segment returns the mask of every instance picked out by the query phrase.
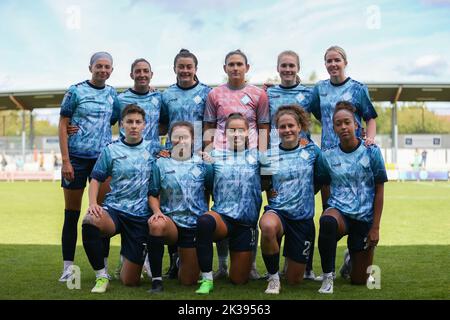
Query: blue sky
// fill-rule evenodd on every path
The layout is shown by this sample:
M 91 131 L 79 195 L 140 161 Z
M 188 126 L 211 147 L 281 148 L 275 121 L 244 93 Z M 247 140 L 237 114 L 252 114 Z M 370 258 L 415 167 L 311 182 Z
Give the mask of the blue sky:
M 276 55 L 287 48 L 300 53 L 302 66 L 301 75 L 306 80 L 314 70 L 321 80 L 327 77 L 323 62 L 324 51 L 331 45 L 338 44 L 347 51 L 349 63 L 347 73 L 356 79 L 368 82 L 449 82 L 450 75 L 450 1 L 348 1 L 344 0 L 308 1 L 221 0 L 217 1 L 197 0 L 133 0 L 95 1 L 83 0 L 61 1 L 51 0 L 23 1 L 1 0 L 0 5 L 0 33 L 1 39 L 0 62 L 0 91 L 65 88 L 71 84 L 89 78 L 87 67 L 90 55 L 95 51 L 104 50 L 111 52 L 115 60 L 115 69 L 109 81 L 112 86 L 130 86 L 129 66 L 135 58 L 144 57 L 150 61 L 155 73 L 153 81 L 155 85 L 171 84 L 176 80 L 172 70 L 173 58 L 182 46 L 195 53 L 199 59 L 199 76 L 202 82 L 214 84 L 221 83 L 224 78 L 222 66 L 224 56 L 228 51 L 239 48 L 248 54 L 251 66 L 249 77 L 251 82 L 261 82 L 276 75 Z
M 223 59 L 226 53 L 237 48 L 247 53 L 251 67 L 248 76 L 251 83 L 260 83 L 276 75 L 276 57 L 279 52 L 288 49 L 298 52 L 301 58 L 301 78 L 306 79 L 315 71 L 319 79 L 326 79 L 327 75 L 323 62 L 323 54 L 328 47 L 335 44 L 342 46 L 347 52 L 349 63 L 346 74 L 364 82 L 450 82 L 450 0 L 407 1 L 289 0 L 278 1 L 256 0 L 165 0 L 122 0 L 108 1 L 74 0 L 68 1 L 46 0 L 1 0 L 0 5 L 0 91 L 60 89 L 89 78 L 88 63 L 91 54 L 96 51 L 109 51 L 113 56 L 115 69 L 109 81 L 113 86 L 127 86 L 132 84 L 129 74 L 129 67 L 134 58 L 145 57 L 151 62 L 154 72 L 153 85 L 166 85 L 176 82 L 172 67 L 173 59 L 180 48 L 187 48 L 197 55 L 199 62 L 198 74 L 201 81 L 210 84 L 222 83 L 225 76 L 222 69 Z

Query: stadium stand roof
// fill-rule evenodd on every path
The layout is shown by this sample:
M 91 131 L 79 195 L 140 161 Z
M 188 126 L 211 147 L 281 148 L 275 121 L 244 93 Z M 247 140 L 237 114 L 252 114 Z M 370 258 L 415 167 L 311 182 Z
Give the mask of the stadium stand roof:
M 394 103 L 400 101 L 442 102 L 446 101 L 450 101 L 450 83 L 443 84 L 407 83 L 409 84 L 391 83 L 367 83 L 372 100 L 378 102 L 389 102 Z M 59 108 L 66 90 L 62 89 L 60 90 L 46 90 L 26 91 L 0 92 L 0 111 L 5 110 L 30 110 L 38 108 Z M 121 87 L 116 89 L 120 92 L 128 88 Z M 163 91 L 166 87 L 161 86 L 156 88 Z M 312 86 L 312 83 L 304 83 L 308 86 Z

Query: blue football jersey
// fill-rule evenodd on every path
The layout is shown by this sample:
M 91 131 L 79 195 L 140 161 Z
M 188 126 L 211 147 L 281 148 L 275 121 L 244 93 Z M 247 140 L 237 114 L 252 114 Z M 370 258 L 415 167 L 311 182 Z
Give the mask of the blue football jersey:
M 330 207 L 336 208 L 349 217 L 361 221 L 372 222 L 373 218 L 373 208 L 375 192 L 375 184 L 383 183 L 387 181 L 387 177 L 383 159 L 380 150 L 376 145 L 365 146 L 360 139 L 360 144 L 353 152 L 347 153 L 343 151 L 339 145 L 327 150 L 322 151 L 319 161 L 319 167 L 318 172 L 320 181 L 324 184 L 330 184 L 330 197 L 327 202 Z
M 273 148 L 266 153 L 261 155 L 261 174 L 271 176 L 271 189 L 275 192 L 275 196 L 268 199 L 268 205 L 270 209 L 273 209 L 285 215 L 287 219 L 296 220 L 302 220 L 314 218 L 315 207 L 314 196 L 314 186 L 317 181 L 316 175 L 318 159 L 320 152 L 319 147 L 310 141 L 306 146 L 299 146 L 292 150 L 285 150 L 280 147 Z
M 278 85 L 268 88 L 267 92 L 269 103 L 271 124 L 270 145 L 274 147 L 278 146 L 280 142 L 278 131 L 276 128 L 275 115 L 280 107 L 286 105 L 298 105 L 308 112 L 312 112 L 310 106 L 312 99 L 312 94 L 313 88 L 298 84 L 291 87 L 285 87 Z M 300 134 L 301 137 L 309 137 L 309 136 L 304 129 Z M 313 115 L 320 120 L 320 114 L 316 114 Z
M 258 220 L 262 201 L 259 157 L 256 149 L 239 152 L 235 152 L 228 150 L 212 150 L 211 155 L 214 160 L 213 167 L 213 176 L 214 178 L 213 191 L 214 204 L 212 208 L 213 211 L 231 218 L 244 225 L 255 226 Z
M 338 144 L 340 141 L 333 128 L 333 115 L 337 101 L 349 101 L 356 109 L 355 117 L 359 128 L 356 133 L 357 137 L 361 137 L 362 119 L 366 121 L 378 117 L 370 98 L 367 86 L 348 77 L 345 82 L 339 85 L 332 84 L 330 80 L 319 81 L 315 86 L 313 92 L 313 96 L 311 104 L 311 112 L 320 113 L 322 126 L 321 145 L 322 150 L 330 148 Z
M 153 164 L 152 175 L 153 176 L 150 187 L 150 194 L 155 197 L 160 196 L 160 203 L 161 211 L 175 222 L 177 226 L 185 228 L 195 228 L 197 223 L 197 218 L 208 210 L 205 194 L 205 189 L 206 185 L 211 184 L 212 176 L 212 170 L 211 166 L 204 163 L 201 158 L 195 156 L 189 160 L 183 161 L 179 161 L 172 158 L 160 158 Z
M 123 138 L 108 145 L 102 152 L 95 165 L 91 175 L 92 178 L 102 182 L 106 180 L 110 175 L 112 178 L 110 182 L 111 191 L 107 194 L 103 205 L 115 209 L 133 216 L 145 217 L 149 216 L 151 212 L 148 203 L 148 194 L 152 168 L 152 163 L 154 159 L 148 150 L 148 141 L 142 140 L 141 143 L 134 145 L 126 144 Z
M 117 96 L 121 105 L 120 114 L 128 104 L 135 104 L 142 108 L 145 111 L 146 115 L 145 119 L 146 123 L 143 133 L 143 138 L 151 143 L 147 145 L 151 148 L 149 150 L 152 154 L 156 154 L 160 151 L 159 128 L 159 121 L 162 102 L 162 96 L 160 92 L 149 92 L 142 94 L 137 92 L 130 88 Z M 125 136 L 124 128 L 120 128 L 120 132 L 121 136 Z
M 120 104 L 117 98 L 116 90 L 112 87 L 107 85 L 101 89 L 86 81 L 70 86 L 62 101 L 60 113 L 61 116 L 70 118 L 70 123 L 80 129 L 74 134 L 68 136 L 68 144 L 69 154 L 77 157 L 91 159 L 97 158 L 103 149 L 112 139 L 112 133 L 111 126 L 119 120 Z
M 195 150 L 201 150 L 202 146 L 202 142 L 203 118 L 206 100 L 209 92 L 212 89 L 206 85 L 199 82 L 195 86 L 188 88 L 182 88 L 175 84 L 168 87 L 162 94 L 162 99 L 163 103 L 161 111 L 161 123 L 164 123 L 170 129 L 173 123 L 179 121 L 188 121 L 194 125 L 195 145 Z M 167 139 L 166 144 L 166 148 L 170 149 L 171 147 L 170 139 Z

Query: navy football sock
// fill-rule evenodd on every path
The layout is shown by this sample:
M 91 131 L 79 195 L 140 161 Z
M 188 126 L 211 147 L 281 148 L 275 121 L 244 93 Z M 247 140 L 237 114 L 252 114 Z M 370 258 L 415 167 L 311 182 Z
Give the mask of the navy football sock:
M 216 228 L 216 224 L 215 219 L 210 215 L 206 214 L 199 217 L 197 221 L 197 232 L 196 241 L 197 255 L 200 268 L 203 273 L 210 272 L 212 271 L 213 257 L 213 235 Z
M 93 225 L 89 224 L 82 224 L 82 231 L 83 245 L 87 256 L 90 263 L 94 270 L 100 270 L 105 268 L 104 261 L 102 240 L 99 228 Z
M 62 252 L 64 261 L 74 261 L 75 252 L 76 248 L 77 236 L 77 227 L 80 214 L 80 211 L 76 210 L 67 210 L 66 208 L 64 215 L 65 215 L 64 219 L 64 223 L 62 233 Z
M 270 255 L 267 255 L 263 253 L 262 255 L 266 268 L 269 273 L 270 274 L 274 274 L 278 272 L 279 268 L 279 260 L 280 256 L 279 251 L 278 253 Z
M 152 274 L 152 277 L 155 278 L 161 277 L 162 273 L 162 265 L 164 250 L 164 238 L 162 237 L 154 236 L 150 235 L 149 238 L 148 249 L 149 247 L 149 261 Z
M 329 273 L 334 271 L 335 258 L 336 254 L 337 239 L 338 225 L 336 220 L 334 217 L 327 215 L 320 217 L 320 226 L 318 244 L 320 254 L 321 258 L 322 269 L 324 273 Z

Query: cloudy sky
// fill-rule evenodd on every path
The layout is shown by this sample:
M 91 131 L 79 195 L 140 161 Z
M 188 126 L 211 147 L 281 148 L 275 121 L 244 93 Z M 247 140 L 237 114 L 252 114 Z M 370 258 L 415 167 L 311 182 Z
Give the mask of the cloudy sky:
M 113 56 L 115 69 L 109 81 L 114 86 L 130 86 L 129 67 L 134 58 L 145 57 L 151 62 L 155 74 L 152 84 L 167 85 L 176 81 L 172 70 L 173 58 L 180 48 L 187 48 L 199 56 L 199 80 L 209 84 L 220 84 L 224 78 L 222 66 L 226 52 L 239 48 L 248 54 L 251 66 L 249 77 L 251 82 L 258 83 L 276 75 L 276 55 L 287 48 L 300 53 L 302 66 L 301 75 L 305 80 L 315 71 L 319 79 L 328 78 L 323 63 L 323 55 L 326 48 L 337 43 L 347 51 L 349 62 L 348 75 L 363 82 L 448 82 L 450 78 L 450 1 L 438 0 L 407 1 L 287 0 L 216 0 L 117 0 L 113 1 L 73 0 L 69 1 L 51 0 L 1 0 L 0 5 L 0 91 L 51 89 L 59 89 L 89 78 L 88 61 L 93 51 L 108 50 Z

